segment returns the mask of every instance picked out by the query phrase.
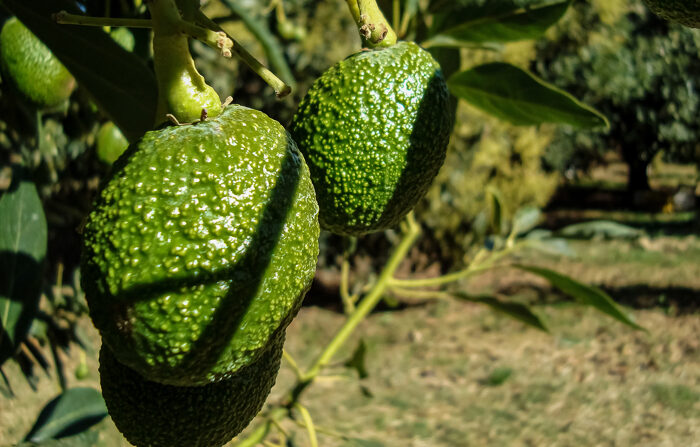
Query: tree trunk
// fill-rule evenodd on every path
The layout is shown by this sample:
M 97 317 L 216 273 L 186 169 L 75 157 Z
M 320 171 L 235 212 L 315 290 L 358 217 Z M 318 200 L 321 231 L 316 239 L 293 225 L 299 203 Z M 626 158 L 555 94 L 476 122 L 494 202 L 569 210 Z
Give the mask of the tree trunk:
M 628 163 L 629 170 L 628 173 L 628 180 L 627 189 L 631 192 L 651 190 L 647 173 L 648 163 L 641 160 L 637 160 L 633 163 Z
M 628 181 L 627 188 L 629 192 L 646 191 L 650 190 L 650 188 L 647 170 L 650 161 L 654 157 L 643 157 L 638 148 L 627 145 L 622 147 L 622 156 L 628 167 Z

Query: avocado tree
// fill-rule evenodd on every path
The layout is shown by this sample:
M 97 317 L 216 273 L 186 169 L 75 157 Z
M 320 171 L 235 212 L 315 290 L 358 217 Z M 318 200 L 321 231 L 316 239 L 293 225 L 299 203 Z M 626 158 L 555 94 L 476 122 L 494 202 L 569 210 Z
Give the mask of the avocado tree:
M 100 372 L 106 406 L 119 430 L 137 446 L 219 446 L 238 434 L 259 411 L 273 383 L 283 354 L 297 380 L 279 402 L 271 402 L 248 437 L 234 441 L 240 447 L 263 443 L 273 430 L 286 437 L 278 422 L 288 417 L 302 420 L 312 446 L 318 445 L 316 427 L 302 399 L 366 316 L 389 293 L 457 299 L 486 305 L 543 331 L 548 327 L 528 306 L 491 296 L 471 296 L 457 281 L 492 269 L 510 268 L 538 275 L 565 293 L 634 328 L 640 328 L 604 292 L 548 269 L 519 264 L 510 255 L 526 247 L 547 250 L 561 248 L 562 241 L 540 232 L 530 233 L 541 217 L 536 209 L 522 209 L 511 222 L 501 222 L 498 194 L 493 192 L 493 233 L 464 269 L 428 279 L 397 279 L 394 274 L 422 233 L 411 211 L 442 162 L 457 98 L 517 126 L 556 123 L 586 128 L 608 125 L 605 116 L 527 71 L 507 63 L 490 63 L 460 71 L 459 48 L 495 47 L 506 42 L 538 38 L 566 12 L 569 1 L 480 3 L 393 1 L 390 15 L 384 15 L 375 0 L 346 0 L 359 44 L 353 55 L 330 68 L 310 90 L 290 128 L 301 148 L 279 124 L 263 113 L 233 102 L 202 77 L 192 56 L 195 39 L 201 50 L 218 59 L 238 58 L 271 89 L 256 93 L 281 98 L 292 92 L 289 65 L 279 40 L 236 2 L 221 0 L 202 8 L 198 0 L 153 0 L 128 2 L 3 0 L 2 6 L 30 29 L 68 69 L 92 104 L 119 127 L 131 144 L 109 169 L 100 171 L 101 186 L 90 192 L 95 203 L 80 215 L 81 261 L 68 266 L 81 275 L 71 302 L 76 315 L 89 315 L 103 338 Z M 345 239 L 339 295 L 347 317 L 310 365 L 303 367 L 281 350 L 287 325 L 296 314 L 313 275 L 319 237 L 319 220 L 325 231 L 356 235 L 389 229 L 399 235 L 383 267 L 360 294 L 349 293 L 348 256 L 353 239 Z M 46 256 L 46 221 L 39 193 L 20 153 L 11 158 L 18 173 L 0 200 L 0 215 L 7 224 L 0 233 L 2 361 L 21 351 L 24 360 L 41 359 L 41 349 L 23 349 L 41 291 L 21 280 L 36 272 Z M 25 440 L 35 443 L 83 430 L 105 415 L 105 405 L 95 390 L 68 389 L 48 405 Z M 275 72 L 268 69 L 208 14 L 211 5 L 241 18 L 254 33 Z M 103 27 L 128 27 L 150 31 L 135 37 L 134 48 L 118 44 Z M 305 35 L 280 24 L 277 38 L 303 39 Z M 275 2 L 277 23 L 284 23 L 283 2 Z M 48 326 L 65 311 L 41 315 Z M 360 364 L 363 350 L 358 349 L 350 366 Z M 314 166 L 311 174 L 299 148 Z M 420 151 L 436 144 L 423 160 Z
M 551 149 L 550 159 L 556 167 L 565 169 L 571 166 L 583 167 L 597 158 L 597 154 L 608 149 L 617 150 L 629 167 L 628 189 L 634 191 L 650 189 L 646 168 L 660 150 L 670 161 L 687 163 L 700 161 L 698 146 L 700 138 L 700 124 L 697 119 L 700 107 L 697 96 L 698 78 L 691 74 L 700 71 L 700 32 L 668 22 L 651 13 L 641 0 L 630 1 L 627 12 L 613 23 L 602 22 L 599 12 L 584 1 L 575 1 L 568 22 L 579 24 L 569 33 L 564 24 L 558 37 L 550 41 L 543 40 L 538 46 L 538 57 L 533 69 L 544 78 L 582 98 L 603 112 L 610 119 L 611 125 L 607 132 L 562 129 Z M 591 30 L 594 32 L 575 33 L 581 29 Z

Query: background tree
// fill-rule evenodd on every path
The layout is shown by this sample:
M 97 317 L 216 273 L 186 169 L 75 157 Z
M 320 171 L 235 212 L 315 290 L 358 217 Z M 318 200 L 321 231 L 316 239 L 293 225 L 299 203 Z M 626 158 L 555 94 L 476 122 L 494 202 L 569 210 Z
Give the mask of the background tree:
M 542 77 L 565 89 L 600 110 L 611 120 L 610 132 L 560 129 L 545 159 L 555 168 L 563 170 L 573 167 L 584 167 L 597 160 L 602 152 L 612 149 L 617 150 L 629 167 L 628 190 L 635 191 L 650 189 L 646 168 L 657 153 L 663 150 L 667 160 L 675 162 L 697 162 L 700 154 L 700 124 L 697 119 L 700 104 L 697 96 L 698 78 L 692 75 L 700 70 L 700 32 L 664 21 L 648 11 L 641 0 L 631 0 L 616 14 L 591 7 L 589 2 L 576 0 L 565 21 L 558 25 L 558 35 L 553 39 L 539 43 L 537 60 L 532 66 Z

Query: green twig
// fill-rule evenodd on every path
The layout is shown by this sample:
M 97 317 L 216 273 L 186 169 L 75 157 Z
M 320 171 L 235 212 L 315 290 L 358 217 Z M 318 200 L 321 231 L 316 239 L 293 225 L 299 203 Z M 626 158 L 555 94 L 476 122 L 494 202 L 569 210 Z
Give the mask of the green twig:
M 349 257 L 350 254 L 347 247 L 343 251 L 341 266 L 340 281 L 340 288 L 339 292 L 344 308 L 344 312 L 349 315 L 355 310 L 355 299 L 349 294 L 349 270 L 350 272 Z
M 294 407 L 299 411 L 301 415 L 308 434 L 311 447 L 318 447 L 318 443 L 315 428 L 310 414 L 308 410 L 301 404 L 297 402 Z
M 517 250 L 519 244 L 515 244 L 502 251 L 493 253 L 482 250 L 477 254 L 475 258 L 468 267 L 462 270 L 437 277 L 420 279 L 403 279 L 391 278 L 388 285 L 393 288 L 414 288 L 433 287 L 440 286 L 467 278 L 479 273 L 496 268 L 507 267 L 507 265 L 495 265 L 495 262 Z
M 271 71 L 264 66 L 253 56 L 234 39 L 230 35 L 226 34 L 228 38 L 232 39 L 233 44 L 232 51 L 236 53 L 238 57 L 269 85 L 273 88 L 278 98 L 282 98 L 291 93 L 291 87 L 278 77 Z M 219 25 L 210 19 L 200 11 L 197 17 L 197 23 L 208 28 L 226 33 Z M 234 13 L 240 9 L 234 2 L 227 0 L 222 0 L 225 5 Z M 293 79 L 290 71 L 287 75 L 282 75 Z
M 289 353 L 285 350 L 283 350 L 283 358 L 287 361 L 294 372 L 297 378 L 297 379 L 301 379 L 304 375 L 303 371 L 302 371 L 298 365 L 298 364 Z
M 420 234 L 420 228 L 411 213 L 407 218 L 407 231 L 392 255 L 387 262 L 374 287 L 362 300 L 357 307 L 314 363 L 306 375 L 306 380 L 312 380 L 319 373 L 322 368 L 328 364 L 339 349 L 346 341 L 362 320 L 371 312 L 381 299 L 394 273 Z
M 59 24 L 89 26 L 102 27 L 106 26 L 117 27 L 144 28 L 152 28 L 153 24 L 150 19 L 118 18 L 94 17 L 72 14 L 65 11 L 61 11 L 54 14 L 53 17 L 54 21 Z

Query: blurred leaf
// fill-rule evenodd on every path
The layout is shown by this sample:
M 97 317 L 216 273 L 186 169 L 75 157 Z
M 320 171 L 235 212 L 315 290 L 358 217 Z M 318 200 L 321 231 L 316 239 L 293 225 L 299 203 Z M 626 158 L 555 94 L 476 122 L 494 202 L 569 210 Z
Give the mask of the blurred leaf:
M 17 167 L 13 175 L 13 182 L 9 189 L 0 199 L 0 276 L 0 365 L 9 357 L 13 355 L 20 342 L 26 337 L 38 308 L 42 284 L 42 267 L 47 247 L 47 225 L 42 205 L 35 186 L 32 182 L 25 179 L 23 169 Z
M 612 221 L 600 220 L 592 221 L 574 224 L 563 228 L 557 231 L 558 235 L 571 238 L 582 238 L 587 239 L 595 237 L 630 239 L 634 239 L 643 235 L 643 231 L 635 228 Z
M 506 367 L 498 367 L 493 370 L 485 380 L 483 380 L 483 384 L 490 386 L 499 386 L 506 382 L 512 375 L 513 372 L 512 368 Z
M 539 208 L 532 206 L 526 206 L 517 210 L 513 219 L 513 232 L 517 235 L 526 233 L 534 228 L 538 224 L 542 214 Z
M 81 433 L 102 420 L 107 414 L 107 409 L 101 394 L 98 390 L 91 388 L 73 388 L 67 390 L 47 404 L 42 410 L 36 422 L 25 438 L 26 441 L 35 442 L 42 442 L 49 439 L 65 437 Z
M 363 339 L 360 339 L 359 343 L 350 359 L 345 363 L 345 366 L 356 370 L 360 379 L 364 379 L 368 377 L 368 373 L 365 364 L 366 349 L 366 345 Z
M 99 433 L 94 430 L 88 430 L 77 435 L 59 439 L 49 439 L 39 442 L 21 442 L 14 447 L 92 447 L 96 445 L 99 439 Z
M 422 44 L 427 47 L 436 46 L 459 47 L 467 47 L 483 43 L 504 43 L 525 40 L 536 39 L 542 37 L 548 28 L 557 22 L 564 14 L 568 8 L 570 1 L 566 0 L 550 4 L 540 5 L 530 8 L 522 8 L 475 19 L 470 16 L 471 20 L 443 31 Z
M 134 141 L 153 126 L 155 116 L 157 96 L 157 87 L 154 74 L 139 57 L 126 51 L 100 28 L 56 24 L 50 16 L 62 9 L 79 15 L 80 13 L 73 2 L 66 0 L 3 0 L 2 4 L 20 19 L 22 23 L 41 39 L 61 61 L 76 79 L 81 87 L 88 91 L 100 108 L 117 124 L 129 141 Z
M 545 332 L 550 332 L 543 320 L 526 305 L 521 303 L 500 300 L 494 297 L 487 295 L 472 295 L 462 292 L 456 292 L 451 295 L 461 300 L 477 303 L 484 304 L 495 310 L 537 329 L 541 330 Z
M 503 198 L 501 193 L 494 185 L 489 185 L 486 190 L 487 193 L 490 198 L 491 210 L 491 227 L 496 234 L 501 234 L 503 231 Z
M 565 275 L 545 268 L 515 264 L 513 267 L 532 273 L 546 279 L 556 288 L 562 292 L 572 297 L 581 303 L 592 307 L 612 317 L 618 321 L 628 325 L 636 329 L 645 329 L 638 325 L 614 302 L 610 296 L 598 288 L 581 283 Z
M 565 239 L 557 238 L 530 238 L 529 235 L 522 241 L 526 246 L 548 254 L 565 256 L 568 257 L 574 257 L 576 254 Z
M 607 119 L 592 108 L 580 102 L 568 93 L 545 82 L 526 71 L 507 63 L 496 62 L 481 65 L 454 75 L 448 81 L 448 86 L 453 94 L 485 112 L 516 125 L 536 125 L 544 123 L 563 123 L 579 128 L 609 127 Z

